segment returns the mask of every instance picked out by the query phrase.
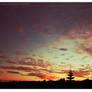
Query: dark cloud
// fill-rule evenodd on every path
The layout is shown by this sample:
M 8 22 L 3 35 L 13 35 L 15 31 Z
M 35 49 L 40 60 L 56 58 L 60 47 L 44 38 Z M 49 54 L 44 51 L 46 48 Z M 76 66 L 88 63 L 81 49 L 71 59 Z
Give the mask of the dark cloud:
M 16 74 L 20 74 L 20 72 L 12 71 L 6 71 L 9 73 Z
M 2 59 L 8 59 L 8 56 L 3 55 L 1 56 L 0 57 Z
M 5 69 L 9 69 L 22 71 L 28 72 L 35 71 L 37 71 L 32 68 L 20 66 L 1 66 L 0 68 Z
M 38 73 L 30 73 L 26 75 L 29 76 L 34 76 L 42 78 L 44 77 L 44 74 Z
M 62 51 L 67 51 L 69 49 L 63 48 L 58 49 Z
M 2 66 L 0 67 L 1 69 L 12 70 L 22 71 L 27 72 L 37 72 L 37 73 L 42 71 L 42 72 L 55 73 L 62 73 L 60 72 L 56 72 L 53 70 L 49 70 L 45 68 L 43 69 L 37 69 L 36 67 L 34 68 L 27 67 L 21 66 Z M 12 73 L 13 71 L 9 71 L 8 73 Z M 17 73 L 15 71 L 14 72 Z
M 4 62 L 11 64 L 16 64 L 16 62 L 15 61 L 7 60 Z

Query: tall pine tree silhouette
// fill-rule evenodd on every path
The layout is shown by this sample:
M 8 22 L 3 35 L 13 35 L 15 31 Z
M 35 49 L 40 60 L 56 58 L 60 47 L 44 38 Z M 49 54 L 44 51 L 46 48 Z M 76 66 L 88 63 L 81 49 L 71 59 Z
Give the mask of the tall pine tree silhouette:
M 74 79 L 74 76 L 71 70 L 70 70 L 68 74 L 67 80 L 68 79 L 69 81 L 73 81 L 71 80 Z
M 71 64 L 70 67 L 70 72 L 69 70 L 67 79 L 70 81 L 72 81 L 74 78 L 74 76 L 71 69 Z

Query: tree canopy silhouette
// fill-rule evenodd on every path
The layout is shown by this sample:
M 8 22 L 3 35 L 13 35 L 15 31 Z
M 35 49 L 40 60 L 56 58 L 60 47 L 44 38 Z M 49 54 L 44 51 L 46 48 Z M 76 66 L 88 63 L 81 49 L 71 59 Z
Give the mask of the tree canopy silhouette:
M 72 81 L 74 78 L 74 76 L 71 70 L 70 70 L 68 74 L 67 80 L 68 79 L 70 81 Z

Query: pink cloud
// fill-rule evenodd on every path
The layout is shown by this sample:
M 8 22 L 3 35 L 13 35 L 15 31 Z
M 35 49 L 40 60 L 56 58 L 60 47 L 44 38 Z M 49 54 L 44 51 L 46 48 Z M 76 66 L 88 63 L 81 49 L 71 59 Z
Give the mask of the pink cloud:
M 40 58 L 37 62 L 35 59 L 35 58 L 28 57 L 26 58 L 22 58 L 19 62 L 20 65 L 28 65 L 37 66 L 45 68 L 52 65 L 49 61 L 45 61 L 41 59 Z

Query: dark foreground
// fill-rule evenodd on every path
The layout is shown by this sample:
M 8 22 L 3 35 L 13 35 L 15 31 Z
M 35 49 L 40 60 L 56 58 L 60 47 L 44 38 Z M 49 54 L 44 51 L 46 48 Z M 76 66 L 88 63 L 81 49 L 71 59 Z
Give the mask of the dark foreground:
M 3 89 L 92 89 L 92 80 L 77 81 L 73 81 L 69 82 L 71 81 L 66 81 L 62 79 L 63 80 L 55 81 L 51 81 L 45 82 L 47 81 L 39 82 L 41 81 L 37 82 L 31 81 L 15 82 L 14 81 L 12 82 L 0 82 L 0 88 Z

